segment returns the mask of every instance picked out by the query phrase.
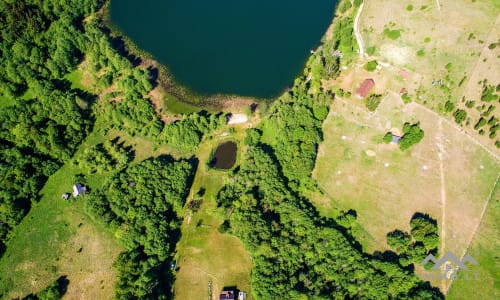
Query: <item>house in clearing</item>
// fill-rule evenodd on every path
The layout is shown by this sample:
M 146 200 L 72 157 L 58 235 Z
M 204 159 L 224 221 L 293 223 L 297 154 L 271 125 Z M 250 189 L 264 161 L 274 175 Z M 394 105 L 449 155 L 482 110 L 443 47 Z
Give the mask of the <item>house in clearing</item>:
M 82 194 L 86 191 L 86 187 L 78 183 L 77 182 L 74 186 L 73 184 L 73 197 L 77 198 L 76 197 Z
M 374 80 L 370 78 L 369 79 L 365 79 L 356 92 L 356 95 L 361 99 L 365 98 L 369 93 L 375 84 Z
M 221 292 L 220 295 L 219 299 L 222 300 L 235 300 L 235 292 L 231 290 L 225 290 Z

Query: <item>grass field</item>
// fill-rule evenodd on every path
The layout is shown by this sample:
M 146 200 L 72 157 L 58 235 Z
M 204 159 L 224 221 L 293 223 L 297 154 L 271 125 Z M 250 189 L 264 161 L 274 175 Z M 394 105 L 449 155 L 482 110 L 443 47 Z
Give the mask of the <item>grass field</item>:
M 500 247 L 500 240 L 498 234 L 500 228 L 499 224 L 500 216 L 500 188 L 497 186 L 478 231 L 473 242 L 468 251 L 477 261 L 480 267 L 473 267 L 468 281 L 465 276 L 461 276 L 453 283 L 448 295 L 448 299 L 492 299 L 498 299 L 500 295 L 499 269 L 498 250 Z
M 397 228 L 409 232 L 409 222 L 413 214 L 417 212 L 428 213 L 438 221 L 442 241 L 440 254 L 449 250 L 462 255 L 469 244 L 479 223 L 483 208 L 500 171 L 500 165 L 490 154 L 454 125 L 419 104 L 413 103 L 405 106 L 398 94 L 388 93 L 375 113 L 368 112 L 361 100 L 349 100 L 337 99 L 332 106 L 330 114 L 323 126 L 325 136 L 325 140 L 320 146 L 315 169 L 313 174 L 329 197 L 333 198 L 342 208 L 352 208 L 358 212 L 358 221 L 365 231 L 358 231 L 358 238 L 368 253 L 387 249 L 385 238 L 387 233 Z M 404 122 L 418 122 L 426 134 L 422 142 L 404 153 L 395 145 L 382 143 L 382 136 L 393 128 L 401 128 Z M 316 204 L 325 207 L 325 202 Z
M 94 223 L 83 211 L 83 198 L 78 198 L 65 201 L 61 199 L 62 193 L 72 192 L 73 177 L 81 171 L 68 163 L 50 177 L 45 186 L 40 193 L 40 199 L 25 218 L 14 230 L 14 235 L 7 245 L 7 250 L 0 261 L 0 274 L 2 274 L 1 291 L 6 292 L 7 298 L 16 298 L 25 296 L 30 293 L 35 293 L 44 288 L 50 283 L 61 276 L 66 276 L 69 281 L 68 289 L 66 294 L 69 299 L 83 298 L 94 299 L 110 299 L 114 293 L 114 283 L 117 275 L 112 265 L 114 259 L 123 249 L 109 232 Z M 98 187 L 102 182 L 104 176 L 96 176 L 89 180 L 88 185 L 93 188 Z M 80 148 L 82 149 L 103 139 L 92 134 Z
M 198 212 L 192 212 L 187 210 L 182 227 L 182 237 L 177 246 L 177 256 L 179 268 L 175 284 L 175 299 L 215 299 L 223 288 L 233 286 L 243 291 L 250 292 L 250 274 L 252 266 L 250 255 L 246 252 L 241 242 L 236 237 L 218 232 L 218 228 L 225 218 L 225 211 L 217 207 L 215 200 L 217 193 L 228 180 L 228 172 L 208 168 L 207 163 L 214 148 L 220 143 L 229 138 L 239 142 L 244 135 L 244 126 L 238 126 L 234 132 L 228 136 L 222 132 L 218 132 L 215 138 L 203 143 L 197 153 L 199 164 L 188 201 L 203 187 L 205 191 L 202 204 Z M 242 155 L 243 150 L 240 142 L 238 148 L 238 160 Z M 212 282 L 211 295 L 209 291 L 209 282 Z M 247 299 L 251 299 L 250 293 Z

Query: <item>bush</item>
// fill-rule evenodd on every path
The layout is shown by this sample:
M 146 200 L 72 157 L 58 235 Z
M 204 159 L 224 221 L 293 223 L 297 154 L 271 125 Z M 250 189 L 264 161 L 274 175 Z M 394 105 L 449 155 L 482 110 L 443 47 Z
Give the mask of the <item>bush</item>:
M 376 110 L 379 105 L 381 101 L 382 95 L 378 94 L 371 94 L 366 100 L 365 104 L 368 109 L 368 110 L 372 112 Z
M 345 0 L 341 2 L 339 6 L 339 10 L 341 13 L 345 13 L 346 11 L 352 7 L 352 5 L 350 1 L 351 0 Z
M 474 128 L 476 130 L 477 130 L 484 126 L 485 124 L 486 126 L 487 121 L 482 116 L 475 125 Z
M 453 115 L 457 124 L 461 124 L 467 117 L 467 112 L 461 109 L 457 109 L 454 113 Z
M 377 61 L 375 60 L 371 60 L 373 61 L 369 61 L 365 66 L 365 68 L 366 70 L 371 72 L 375 70 L 378 65 Z
M 408 93 L 405 93 L 401 96 L 404 103 L 407 104 L 411 102 L 411 99 Z
M 418 123 L 412 125 L 408 123 L 405 123 L 403 128 L 403 132 L 404 134 L 399 143 L 401 151 L 402 150 L 403 151 L 408 149 L 414 145 L 418 144 L 423 138 L 424 136 L 424 131 L 420 128 Z
M 385 134 L 383 138 L 383 142 L 387 144 L 391 143 L 392 139 L 392 134 L 389 132 Z
M 455 104 L 452 102 L 448 100 L 445 104 L 444 108 L 445 112 L 448 112 L 446 113 L 453 111 L 455 108 Z

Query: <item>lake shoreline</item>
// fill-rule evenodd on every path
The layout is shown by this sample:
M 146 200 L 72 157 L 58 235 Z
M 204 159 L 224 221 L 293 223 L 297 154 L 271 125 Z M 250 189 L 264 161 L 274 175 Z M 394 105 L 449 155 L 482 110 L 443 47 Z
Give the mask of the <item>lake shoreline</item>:
M 214 110 L 226 110 L 230 108 L 234 110 L 240 110 L 251 103 L 272 102 L 285 93 L 291 87 L 287 87 L 275 97 L 269 98 L 260 98 L 235 94 L 225 94 L 221 93 L 208 95 L 203 95 L 184 85 L 178 82 L 167 66 L 161 63 L 150 53 L 142 49 L 117 26 L 112 23 L 110 15 L 110 1 L 108 1 L 98 13 L 98 18 L 102 25 L 109 31 L 109 35 L 111 39 L 118 39 L 124 43 L 125 51 L 128 57 L 132 56 L 138 58 L 140 61 L 139 65 L 143 64 L 146 67 L 150 67 L 158 70 L 157 82 L 163 94 L 168 93 L 177 99 L 177 101 L 203 109 Z

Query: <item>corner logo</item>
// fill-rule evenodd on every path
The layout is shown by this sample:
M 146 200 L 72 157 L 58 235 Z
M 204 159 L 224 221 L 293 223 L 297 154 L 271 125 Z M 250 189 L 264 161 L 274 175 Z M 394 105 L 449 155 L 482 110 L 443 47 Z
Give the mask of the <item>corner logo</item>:
M 449 279 L 453 280 L 458 279 L 457 271 L 461 269 L 464 274 L 466 280 L 470 280 L 468 269 L 466 263 L 474 265 L 479 265 L 477 261 L 469 254 L 465 255 L 461 260 L 455 255 L 451 252 L 447 252 L 443 257 L 438 260 L 434 255 L 430 254 L 421 262 L 421 265 L 424 266 L 431 262 L 435 263 L 431 270 L 435 271 L 425 277 L 430 280 Z M 455 264 L 457 268 L 454 268 L 451 262 Z M 475 272 L 475 277 L 477 280 L 477 272 Z

